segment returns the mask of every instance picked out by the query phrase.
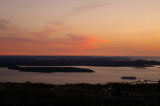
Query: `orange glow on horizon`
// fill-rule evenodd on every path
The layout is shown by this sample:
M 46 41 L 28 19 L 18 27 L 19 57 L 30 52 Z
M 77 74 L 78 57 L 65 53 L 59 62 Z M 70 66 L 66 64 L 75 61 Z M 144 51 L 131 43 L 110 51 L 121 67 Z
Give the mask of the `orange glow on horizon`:
M 160 52 L 160 29 L 159 31 L 160 23 L 160 15 L 159 13 L 160 9 L 160 0 L 112 0 L 109 2 L 111 0 L 86 0 L 88 1 L 70 0 L 69 1 L 63 0 L 61 2 L 53 0 L 40 1 L 32 0 L 28 1 L 24 0 L 11 1 L 5 0 L 7 1 L 0 1 L 0 55 L 89 55 L 112 56 L 159 56 Z

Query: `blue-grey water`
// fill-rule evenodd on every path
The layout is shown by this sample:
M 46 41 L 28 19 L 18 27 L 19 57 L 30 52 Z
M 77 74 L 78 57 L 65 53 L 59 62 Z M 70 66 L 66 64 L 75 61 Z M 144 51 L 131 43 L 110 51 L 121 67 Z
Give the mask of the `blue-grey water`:
M 34 82 L 49 83 L 56 84 L 75 83 L 94 83 L 92 84 L 99 83 L 118 82 L 133 82 L 130 80 L 122 80 L 121 77 L 124 76 L 134 76 L 138 78 L 135 80 L 151 80 L 155 81 L 160 80 L 160 68 L 156 66 L 154 67 L 148 67 L 144 68 L 136 67 L 104 67 L 86 66 L 72 66 L 74 67 L 91 69 L 92 70 L 96 72 L 94 73 L 47 73 L 29 72 L 21 72 L 17 70 L 13 70 L 5 68 L 0 68 L 0 81 L 5 82 L 28 82 L 26 81 Z M 154 57 L 131 57 L 129 58 L 137 59 L 156 60 L 160 60 L 160 58 Z
M 124 76 L 136 76 L 137 78 L 137 80 L 151 80 L 155 81 L 160 79 L 160 68 L 156 67 L 139 68 L 125 67 L 102 67 L 84 66 L 76 66 L 82 68 L 87 68 L 91 69 L 95 71 L 95 73 L 44 73 L 26 72 L 21 72 L 17 70 L 12 70 L 5 68 L 0 68 L 0 81 L 7 82 L 27 82 L 25 81 L 36 82 L 49 83 L 56 84 L 75 83 L 98 83 L 117 82 L 131 82 L 128 80 L 122 80 L 121 77 Z

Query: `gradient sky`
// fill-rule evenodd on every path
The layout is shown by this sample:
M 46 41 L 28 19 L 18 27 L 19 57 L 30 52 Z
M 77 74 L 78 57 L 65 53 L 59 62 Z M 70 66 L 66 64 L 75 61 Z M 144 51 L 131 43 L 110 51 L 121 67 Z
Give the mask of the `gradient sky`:
M 83 55 L 116 56 L 160 56 L 160 0 L 0 0 L 0 55 Z

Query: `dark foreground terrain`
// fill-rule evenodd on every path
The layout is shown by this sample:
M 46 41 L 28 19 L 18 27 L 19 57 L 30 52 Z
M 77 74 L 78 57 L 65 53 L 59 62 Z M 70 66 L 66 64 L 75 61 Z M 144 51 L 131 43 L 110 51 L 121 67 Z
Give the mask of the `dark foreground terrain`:
M 71 84 L 59 85 L 55 85 L 36 83 L 31 83 L 27 82 L 29 83 L 0 83 L 0 106 L 160 106 L 160 85 L 159 83 L 155 84 L 131 84 L 117 83 L 113 83 L 102 85 L 98 84 L 94 85 L 88 84 Z

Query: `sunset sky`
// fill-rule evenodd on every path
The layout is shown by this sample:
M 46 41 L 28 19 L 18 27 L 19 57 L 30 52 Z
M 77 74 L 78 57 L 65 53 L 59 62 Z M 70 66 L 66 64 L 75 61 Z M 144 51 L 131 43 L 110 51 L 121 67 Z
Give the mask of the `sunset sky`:
M 160 0 L 0 0 L 0 55 L 74 55 L 109 56 L 160 56 Z

